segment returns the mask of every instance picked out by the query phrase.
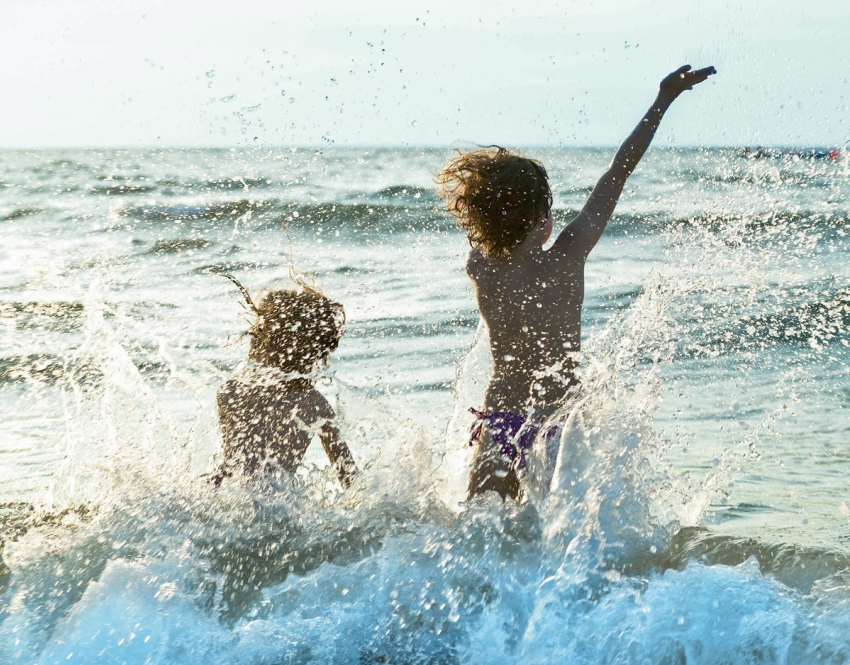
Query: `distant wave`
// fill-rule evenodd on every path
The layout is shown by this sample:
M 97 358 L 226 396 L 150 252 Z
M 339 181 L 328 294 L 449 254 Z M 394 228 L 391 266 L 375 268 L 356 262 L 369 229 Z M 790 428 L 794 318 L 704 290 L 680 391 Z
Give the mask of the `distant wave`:
M 148 185 L 129 183 L 115 183 L 92 186 L 89 190 L 90 193 L 96 195 L 111 196 L 149 194 L 161 191 L 157 185 Z
M 192 274 L 219 274 L 254 270 L 268 268 L 271 264 L 264 262 L 230 261 L 201 266 L 192 270 Z
M 656 214 L 615 214 L 606 230 L 606 236 L 616 236 L 656 232 L 677 227 L 697 227 L 716 232 L 722 231 L 732 225 L 739 225 L 745 232 L 773 229 L 784 226 L 791 232 L 797 232 L 808 229 L 839 232 L 846 227 L 850 220 L 843 211 L 833 212 L 806 210 L 794 211 L 771 210 L 746 214 L 701 214 L 688 217 L 672 217 Z M 569 210 L 556 211 L 554 215 L 557 222 L 567 224 L 577 212 Z M 780 234 L 777 238 L 759 237 L 758 242 L 788 239 Z
M 0 384 L 19 383 L 35 380 L 51 384 L 57 383 L 64 375 L 65 362 L 62 357 L 51 354 L 28 354 L 24 355 L 17 355 L 0 358 Z
M 0 220 L 5 221 L 10 221 L 26 217 L 43 213 L 43 209 L 36 207 L 20 207 L 22 208 L 17 208 L 1 216 L 0 215 Z
M 34 353 L 8 356 L 0 358 L 0 385 L 20 383 L 41 383 L 49 385 L 58 385 L 72 379 L 77 384 L 93 385 L 102 381 L 103 375 L 100 368 L 92 364 L 74 364 L 67 356 L 45 353 Z M 169 375 L 169 364 L 164 361 L 147 358 L 134 358 L 133 362 L 139 373 L 149 379 L 156 380 Z
M 144 252 L 146 254 L 174 254 L 186 251 L 199 250 L 208 248 L 213 244 L 211 241 L 199 238 L 179 238 L 174 240 L 163 239 L 157 240 L 151 248 Z
M 769 304 L 776 311 L 740 318 L 735 318 L 736 310 L 730 311 L 729 305 L 701 305 L 705 314 L 698 320 L 693 321 L 693 334 L 688 338 L 693 341 L 682 348 L 682 356 L 691 358 L 712 357 L 748 350 L 759 350 L 794 345 L 825 346 L 848 338 L 847 332 L 850 327 L 850 288 L 844 288 L 823 299 L 797 303 L 782 301 Z M 706 319 L 714 321 L 710 328 L 704 325 Z M 726 319 L 726 324 L 717 323 Z M 704 330 L 711 330 L 707 336 Z
M 435 208 L 413 209 L 403 205 L 393 205 L 385 203 L 329 203 L 307 204 L 271 199 L 238 199 L 233 201 L 191 205 L 186 204 L 130 206 L 119 211 L 121 216 L 149 222 L 195 221 L 232 224 L 237 219 L 245 217 L 244 223 L 252 228 L 278 227 L 303 228 L 314 226 L 363 229 L 387 226 L 395 228 L 442 230 L 456 227 L 455 223 L 447 214 Z
M 82 327 L 82 316 L 84 312 L 83 303 L 54 301 L 55 302 L 0 302 L 0 322 L 9 321 L 17 328 L 48 328 L 61 331 L 76 331 Z
M 420 317 L 400 317 L 373 319 L 352 324 L 347 327 L 347 334 L 352 337 L 393 336 L 408 339 L 437 336 L 445 334 L 453 328 L 467 330 L 473 329 L 478 325 L 479 317 L 477 311 L 467 310 L 441 320 L 427 320 Z

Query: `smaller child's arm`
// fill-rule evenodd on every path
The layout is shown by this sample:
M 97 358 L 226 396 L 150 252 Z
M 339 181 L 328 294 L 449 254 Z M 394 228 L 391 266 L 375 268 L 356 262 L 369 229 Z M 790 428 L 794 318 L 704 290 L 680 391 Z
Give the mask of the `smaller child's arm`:
M 704 81 L 717 71 L 712 67 L 689 72 L 691 66 L 685 65 L 664 78 L 660 85 L 658 96 L 638 125 L 618 150 L 610 166 L 597 183 L 582 211 L 564 229 L 553 246 L 573 255 L 578 254 L 582 259 L 586 258 L 601 236 L 615 208 L 627 180 L 648 148 L 664 113 L 673 101 L 683 92 Z
M 328 420 L 320 427 L 319 436 L 322 444 L 331 465 L 335 469 L 344 488 L 348 488 L 357 472 L 356 464 L 346 443 L 339 438 L 339 430 Z

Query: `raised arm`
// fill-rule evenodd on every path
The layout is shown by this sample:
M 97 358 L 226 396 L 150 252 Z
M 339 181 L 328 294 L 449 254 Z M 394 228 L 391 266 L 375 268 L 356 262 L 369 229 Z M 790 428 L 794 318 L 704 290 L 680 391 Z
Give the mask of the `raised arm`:
M 556 240 L 553 248 L 584 258 L 589 254 L 603 233 L 619 199 L 626 181 L 648 148 L 664 113 L 673 101 L 683 92 L 704 81 L 717 71 L 712 67 L 691 71 L 690 65 L 685 65 L 663 79 L 655 101 L 634 130 L 619 148 L 610 166 L 597 183 L 581 212 L 569 223 Z

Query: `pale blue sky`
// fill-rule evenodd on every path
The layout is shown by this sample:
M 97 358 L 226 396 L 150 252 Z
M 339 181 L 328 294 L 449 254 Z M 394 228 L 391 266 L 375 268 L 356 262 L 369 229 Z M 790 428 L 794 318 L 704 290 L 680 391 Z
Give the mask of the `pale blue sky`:
M 680 64 L 716 65 L 720 75 L 676 103 L 658 135 L 660 145 L 841 145 L 850 139 L 848 104 L 850 68 L 850 0 L 613 0 L 537 1 L 462 0 L 426 2 L 313 0 L 197 0 L 0 0 L 0 80 L 3 102 L 0 146 L 335 145 L 450 145 L 473 142 L 511 145 L 617 145 L 651 103 L 659 78 Z

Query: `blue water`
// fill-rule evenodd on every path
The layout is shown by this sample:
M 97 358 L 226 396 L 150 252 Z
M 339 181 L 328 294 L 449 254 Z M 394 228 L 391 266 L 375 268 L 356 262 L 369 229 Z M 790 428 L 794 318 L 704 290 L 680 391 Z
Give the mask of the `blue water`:
M 588 263 L 583 339 L 584 398 L 555 416 L 564 429 L 556 468 L 536 458 L 526 503 L 505 505 L 491 496 L 463 503 L 469 462 L 467 406 L 478 406 L 489 367 L 486 342 L 463 266 L 467 245 L 433 194 L 433 175 L 448 154 L 442 150 L 82 151 L 0 152 L 0 538 L 0 662 L 453 663 L 841 663 L 850 660 L 850 446 L 847 411 L 850 401 L 849 161 L 808 153 L 784 154 L 729 150 L 653 151 L 636 172 L 610 226 Z M 233 484 L 215 491 L 199 480 L 217 449 L 214 392 L 246 356 L 247 315 L 233 286 L 216 272 L 232 272 L 251 290 L 287 285 L 290 261 L 346 306 L 348 329 L 320 387 L 337 406 L 342 430 L 365 473 L 343 494 L 315 448 L 305 469 L 286 482 Z M 558 224 L 580 207 L 611 155 L 606 150 L 529 150 L 545 163 L 552 179 Z

